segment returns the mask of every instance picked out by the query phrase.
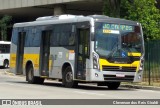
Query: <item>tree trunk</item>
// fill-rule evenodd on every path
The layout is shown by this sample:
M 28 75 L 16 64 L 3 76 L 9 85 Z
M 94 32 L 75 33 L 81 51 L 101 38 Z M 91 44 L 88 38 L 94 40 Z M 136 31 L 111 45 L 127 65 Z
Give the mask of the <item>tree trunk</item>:
M 120 6 L 121 0 L 109 0 L 110 2 L 110 6 L 111 10 L 114 10 L 112 12 L 113 16 L 118 17 L 120 17 Z
M 120 17 L 120 6 L 121 0 L 105 0 L 106 3 L 104 4 L 108 6 L 105 7 L 108 7 L 104 9 L 108 9 L 107 14 L 112 17 Z

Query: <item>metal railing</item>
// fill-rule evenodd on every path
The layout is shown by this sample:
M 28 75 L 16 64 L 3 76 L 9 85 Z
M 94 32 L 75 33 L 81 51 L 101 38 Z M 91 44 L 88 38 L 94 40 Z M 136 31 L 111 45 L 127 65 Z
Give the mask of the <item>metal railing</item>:
M 149 41 L 145 43 L 145 60 L 144 69 L 143 80 L 144 82 L 148 82 L 149 85 L 151 85 L 151 83 L 158 82 L 160 83 L 160 40 L 155 40 L 157 41 Z

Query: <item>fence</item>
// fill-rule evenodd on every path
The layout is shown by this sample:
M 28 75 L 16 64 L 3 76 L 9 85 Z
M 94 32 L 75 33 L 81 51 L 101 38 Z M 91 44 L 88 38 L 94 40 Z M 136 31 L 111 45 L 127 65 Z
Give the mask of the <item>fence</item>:
M 156 82 L 157 83 L 159 82 L 160 84 L 160 40 L 156 40 L 158 41 L 149 41 L 145 43 L 145 60 L 144 69 L 143 80 L 144 82 L 148 82 L 149 86 L 152 83 Z

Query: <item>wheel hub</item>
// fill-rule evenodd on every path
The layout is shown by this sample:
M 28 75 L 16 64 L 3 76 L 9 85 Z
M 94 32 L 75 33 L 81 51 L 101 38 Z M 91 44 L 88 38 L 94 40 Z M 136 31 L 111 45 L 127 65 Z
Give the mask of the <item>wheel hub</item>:
M 72 72 L 68 72 L 66 75 L 66 82 L 72 82 Z
M 28 76 L 29 80 L 32 80 L 32 71 L 31 69 L 28 73 Z

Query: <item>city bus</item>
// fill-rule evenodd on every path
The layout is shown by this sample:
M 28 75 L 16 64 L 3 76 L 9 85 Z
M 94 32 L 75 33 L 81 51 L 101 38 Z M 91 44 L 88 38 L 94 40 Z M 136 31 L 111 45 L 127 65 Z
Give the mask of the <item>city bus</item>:
M 99 86 L 106 86 L 110 89 L 117 89 L 120 85 L 121 82 L 138 82 L 142 81 L 143 68 L 144 62 L 144 42 L 142 28 L 140 23 L 123 19 L 115 18 L 107 17 L 109 16 L 99 15 L 82 16 L 74 15 L 60 15 L 58 16 L 53 16 L 39 17 L 34 21 L 30 22 L 18 23 L 14 24 L 11 43 L 11 47 L 10 68 L 11 72 L 20 75 L 25 75 L 27 83 L 36 83 L 40 84 L 44 82 L 44 79 L 56 79 L 63 82 L 62 83 L 64 86 L 69 88 L 74 87 L 78 85 L 78 83 L 95 83 Z
M 2 67 L 7 68 L 9 67 L 10 55 L 10 46 L 11 42 L 7 41 L 0 41 L 0 66 L 4 66 Z

